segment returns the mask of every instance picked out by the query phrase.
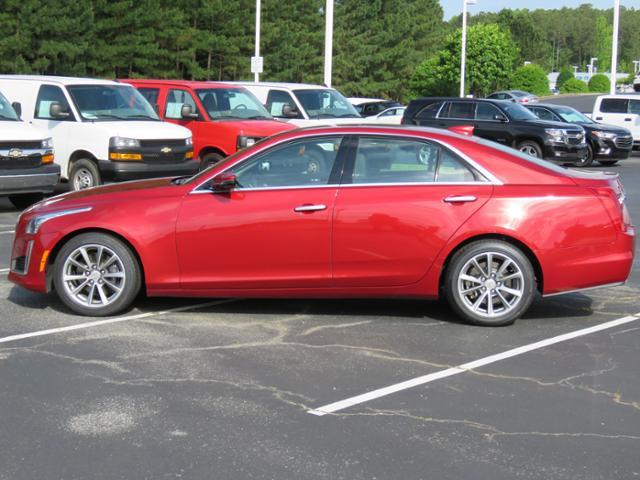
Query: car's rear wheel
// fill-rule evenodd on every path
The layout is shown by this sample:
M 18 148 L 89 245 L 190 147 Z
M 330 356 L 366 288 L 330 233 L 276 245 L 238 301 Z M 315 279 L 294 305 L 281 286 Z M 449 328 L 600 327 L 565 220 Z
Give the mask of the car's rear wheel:
M 532 140 L 526 140 L 518 143 L 517 148 L 519 151 L 528 155 L 538 158 L 542 158 L 543 154 L 542 150 L 539 144 Z
M 594 157 L 593 148 L 587 143 L 587 147 L 582 155 L 579 159 L 574 165 L 578 167 L 582 168 L 590 166 L 593 162 Z
M 79 159 L 73 163 L 69 176 L 69 181 L 72 189 L 76 191 L 97 186 L 101 184 L 101 177 L 98 168 L 94 162 L 88 159 Z
M 18 209 L 24 209 L 38 202 L 44 198 L 44 194 L 40 193 L 30 193 L 26 194 L 10 195 L 9 198 L 10 202 Z
M 62 247 L 55 260 L 53 277 L 55 290 L 63 303 L 73 311 L 82 315 L 97 316 L 106 316 L 116 314 L 130 306 L 141 288 L 141 272 L 137 260 L 129 247 L 120 240 L 110 235 L 94 232 L 79 235 L 71 239 Z
M 446 295 L 450 305 L 459 316 L 470 323 L 487 326 L 501 326 L 511 324 L 527 310 L 533 300 L 535 291 L 535 273 L 529 260 L 521 251 L 509 243 L 493 240 L 481 240 L 467 245 L 459 250 L 451 260 L 445 278 Z
M 614 165 L 618 163 L 618 160 L 600 160 L 598 161 L 601 165 L 608 166 Z

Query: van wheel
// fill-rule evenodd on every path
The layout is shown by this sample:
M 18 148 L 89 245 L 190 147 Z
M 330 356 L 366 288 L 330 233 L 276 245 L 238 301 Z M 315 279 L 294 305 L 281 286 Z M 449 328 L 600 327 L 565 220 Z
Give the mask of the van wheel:
M 44 195 L 41 193 L 27 193 L 29 194 L 11 195 L 8 197 L 10 201 L 16 208 L 21 210 L 27 208 L 33 204 L 38 202 L 44 198 Z
M 539 158 L 543 158 L 542 150 L 538 143 L 534 141 L 530 140 L 524 140 L 526 141 L 518 142 L 517 149 L 521 152 L 534 157 Z
M 582 157 L 574 164 L 577 167 L 583 168 L 591 165 L 593 161 L 594 156 L 593 151 L 591 145 L 587 144 L 587 148 L 584 153 Z
M 73 190 L 80 190 L 97 186 L 102 184 L 100 173 L 95 163 L 88 159 L 80 159 L 74 162 L 69 175 L 69 182 Z
M 226 157 L 218 153 L 213 152 L 207 154 L 202 157 L 201 163 L 200 170 L 204 170 L 218 163 Z

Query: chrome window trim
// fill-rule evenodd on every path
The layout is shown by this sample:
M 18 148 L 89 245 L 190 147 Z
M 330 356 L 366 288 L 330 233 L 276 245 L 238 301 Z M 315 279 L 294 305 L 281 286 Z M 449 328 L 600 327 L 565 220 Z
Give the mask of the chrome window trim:
M 410 138 L 419 140 L 426 142 L 433 142 L 453 152 L 488 180 L 484 181 L 464 182 L 432 182 L 416 183 L 416 185 L 490 185 L 499 186 L 505 184 L 493 174 L 455 147 L 446 143 L 439 139 L 430 138 L 426 138 L 418 134 L 413 135 L 412 132 L 403 132 L 398 134 L 370 132 L 344 131 L 334 136 L 369 136 Z M 233 189 L 233 191 L 276 190 L 282 190 L 335 187 L 356 186 L 361 186 L 366 184 L 341 184 L 312 185 L 300 186 L 266 187 L 248 189 L 242 188 Z M 270 148 L 279 146 L 284 143 L 296 140 L 288 139 L 284 139 L 274 144 L 264 146 L 252 154 L 250 158 L 255 156 Z M 201 189 L 204 185 L 210 181 L 210 178 L 195 186 L 188 194 L 211 193 L 210 189 Z M 217 175 L 224 173 L 238 164 L 238 162 L 217 173 Z M 386 185 L 408 185 L 408 183 L 391 183 Z M 318 134 L 317 137 L 326 137 L 332 135 L 322 134 Z M 371 185 L 384 185 L 379 182 Z M 315 138 L 316 134 L 312 137 L 304 137 L 307 138 Z

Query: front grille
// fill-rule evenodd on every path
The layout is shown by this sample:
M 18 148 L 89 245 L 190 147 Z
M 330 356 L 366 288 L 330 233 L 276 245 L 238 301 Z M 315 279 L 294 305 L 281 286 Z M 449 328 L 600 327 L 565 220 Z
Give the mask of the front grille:
M 41 158 L 40 154 L 30 155 L 31 156 L 14 157 L 4 156 L 0 155 L 0 170 L 11 169 L 22 169 L 35 168 L 40 166 L 41 162 Z
M 141 147 L 169 147 L 186 146 L 186 139 L 166 139 L 164 140 L 152 139 L 150 140 L 140 140 Z
M 619 136 L 615 138 L 614 143 L 616 147 L 621 148 L 629 148 L 633 145 L 633 140 L 632 136 Z
M 568 132 L 567 135 L 567 142 L 571 145 L 576 145 L 580 144 L 584 142 L 584 134 L 583 134 L 579 132 Z
M 12 269 L 14 272 L 24 274 L 25 272 L 26 260 L 26 256 L 21 256 L 14 259 Z
M 41 149 L 41 141 L 0 141 L 0 149 L 12 149 L 16 148 L 23 149 Z
M 170 164 L 179 162 L 183 162 L 185 159 L 185 153 L 178 153 L 174 152 L 169 154 L 157 153 L 143 153 L 143 161 L 147 163 L 160 164 Z

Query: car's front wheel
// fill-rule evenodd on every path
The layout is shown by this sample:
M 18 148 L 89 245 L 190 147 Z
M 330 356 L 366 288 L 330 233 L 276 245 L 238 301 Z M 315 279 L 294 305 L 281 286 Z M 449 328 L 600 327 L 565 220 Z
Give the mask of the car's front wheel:
M 532 140 L 526 140 L 518 143 L 517 148 L 519 151 L 528 155 L 538 158 L 542 158 L 543 154 L 542 149 L 538 143 Z
M 113 315 L 129 307 L 141 289 L 141 271 L 137 260 L 129 247 L 116 237 L 107 234 L 90 232 L 76 236 L 63 245 L 55 260 L 53 277 L 55 289 L 62 302 L 74 312 L 82 315 L 97 316 Z
M 587 143 L 587 147 L 579 159 L 575 164 L 576 167 L 584 168 L 589 166 L 593 163 L 594 155 L 592 146 Z
M 536 285 L 535 274 L 529 259 L 519 249 L 508 243 L 494 240 L 481 240 L 464 246 L 452 257 L 445 279 L 446 295 L 449 303 L 456 313 L 465 320 L 474 324 L 488 326 L 501 326 L 511 324 L 527 310 L 534 297 Z

